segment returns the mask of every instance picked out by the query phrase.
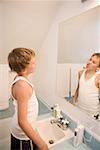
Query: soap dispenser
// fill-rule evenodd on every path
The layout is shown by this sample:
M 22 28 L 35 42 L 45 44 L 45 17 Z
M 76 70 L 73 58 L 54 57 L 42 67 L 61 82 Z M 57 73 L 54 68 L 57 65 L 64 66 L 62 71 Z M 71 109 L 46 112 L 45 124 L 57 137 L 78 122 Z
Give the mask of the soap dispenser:
M 61 111 L 58 103 L 57 105 L 56 103 L 55 107 L 55 111 L 56 115 L 55 113 L 55 118 L 58 118 L 56 119 L 60 118 L 61 114 Z
M 53 108 L 52 106 L 52 116 L 57 119 L 60 118 L 61 114 L 61 110 L 60 109 L 59 104 L 55 104 Z

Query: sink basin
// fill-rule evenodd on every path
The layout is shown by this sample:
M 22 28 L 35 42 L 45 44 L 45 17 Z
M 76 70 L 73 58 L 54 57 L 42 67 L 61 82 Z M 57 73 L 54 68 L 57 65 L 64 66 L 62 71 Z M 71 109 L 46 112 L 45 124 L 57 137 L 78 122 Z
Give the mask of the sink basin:
M 55 124 L 51 124 L 51 122 L 50 122 L 53 118 L 51 117 L 49 118 L 48 118 L 37 121 L 37 131 L 42 138 L 47 144 L 49 148 L 65 140 L 69 139 L 73 137 L 73 132 L 68 128 L 65 130 L 64 130 L 57 126 L 57 124 L 53 123 Z

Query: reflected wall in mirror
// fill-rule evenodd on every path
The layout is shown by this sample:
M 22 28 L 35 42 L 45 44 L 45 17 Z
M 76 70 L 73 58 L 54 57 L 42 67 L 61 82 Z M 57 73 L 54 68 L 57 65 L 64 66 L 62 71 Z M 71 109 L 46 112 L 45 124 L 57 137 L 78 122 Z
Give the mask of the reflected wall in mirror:
M 86 62 L 91 55 L 92 52 L 99 50 L 100 46 L 99 44 L 100 38 L 100 6 L 99 6 L 92 9 L 77 16 L 73 17 L 72 18 L 60 23 L 59 25 L 59 29 L 58 46 L 58 60 L 57 58 L 58 63 L 82 63 Z
M 85 65 L 85 64 L 90 57 L 94 52 L 99 52 L 100 54 L 100 43 L 99 45 L 100 37 L 100 6 L 93 8 L 79 15 L 66 20 L 65 21 L 60 23 L 59 26 L 58 46 L 58 54 L 57 63 L 58 61 L 57 70 L 57 94 L 62 97 L 66 97 L 70 99 L 73 95 L 76 89 L 78 81 L 78 74 L 79 70 L 82 70 Z

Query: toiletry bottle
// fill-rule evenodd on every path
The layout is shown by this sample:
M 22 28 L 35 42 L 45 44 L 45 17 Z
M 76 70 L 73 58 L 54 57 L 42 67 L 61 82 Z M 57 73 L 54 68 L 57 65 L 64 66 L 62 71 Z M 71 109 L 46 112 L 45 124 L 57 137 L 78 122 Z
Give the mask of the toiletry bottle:
M 52 110 L 52 116 L 55 118 L 57 118 L 57 114 L 58 104 L 56 104 L 51 108 Z
M 77 133 L 78 139 L 78 145 L 80 145 L 83 141 L 84 128 L 84 126 L 80 124 L 77 126 L 78 130 L 78 135 Z
M 57 117 L 57 119 L 61 117 L 61 111 L 59 105 L 57 104 L 56 108 L 57 114 L 56 119 Z
M 73 142 L 73 146 L 76 146 L 74 147 L 78 146 L 78 128 L 75 128 L 74 133 Z
M 60 118 L 61 114 L 61 111 L 59 107 L 59 104 L 55 104 L 54 108 L 53 112 L 54 110 L 53 115 L 56 119 Z
M 73 145 L 75 146 L 79 146 L 83 141 L 84 127 L 83 125 L 79 124 L 78 125 L 74 132 Z

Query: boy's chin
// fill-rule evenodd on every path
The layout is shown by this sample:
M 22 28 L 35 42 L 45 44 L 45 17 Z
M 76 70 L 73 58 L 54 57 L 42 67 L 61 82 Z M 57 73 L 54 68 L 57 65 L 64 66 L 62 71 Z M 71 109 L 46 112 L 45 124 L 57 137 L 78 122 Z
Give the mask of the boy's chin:
M 88 70 L 92 70 L 92 68 L 88 65 L 86 65 L 86 69 Z
M 84 68 L 89 69 L 89 67 L 87 66 Z
M 86 67 L 86 70 L 93 70 L 89 67 Z

